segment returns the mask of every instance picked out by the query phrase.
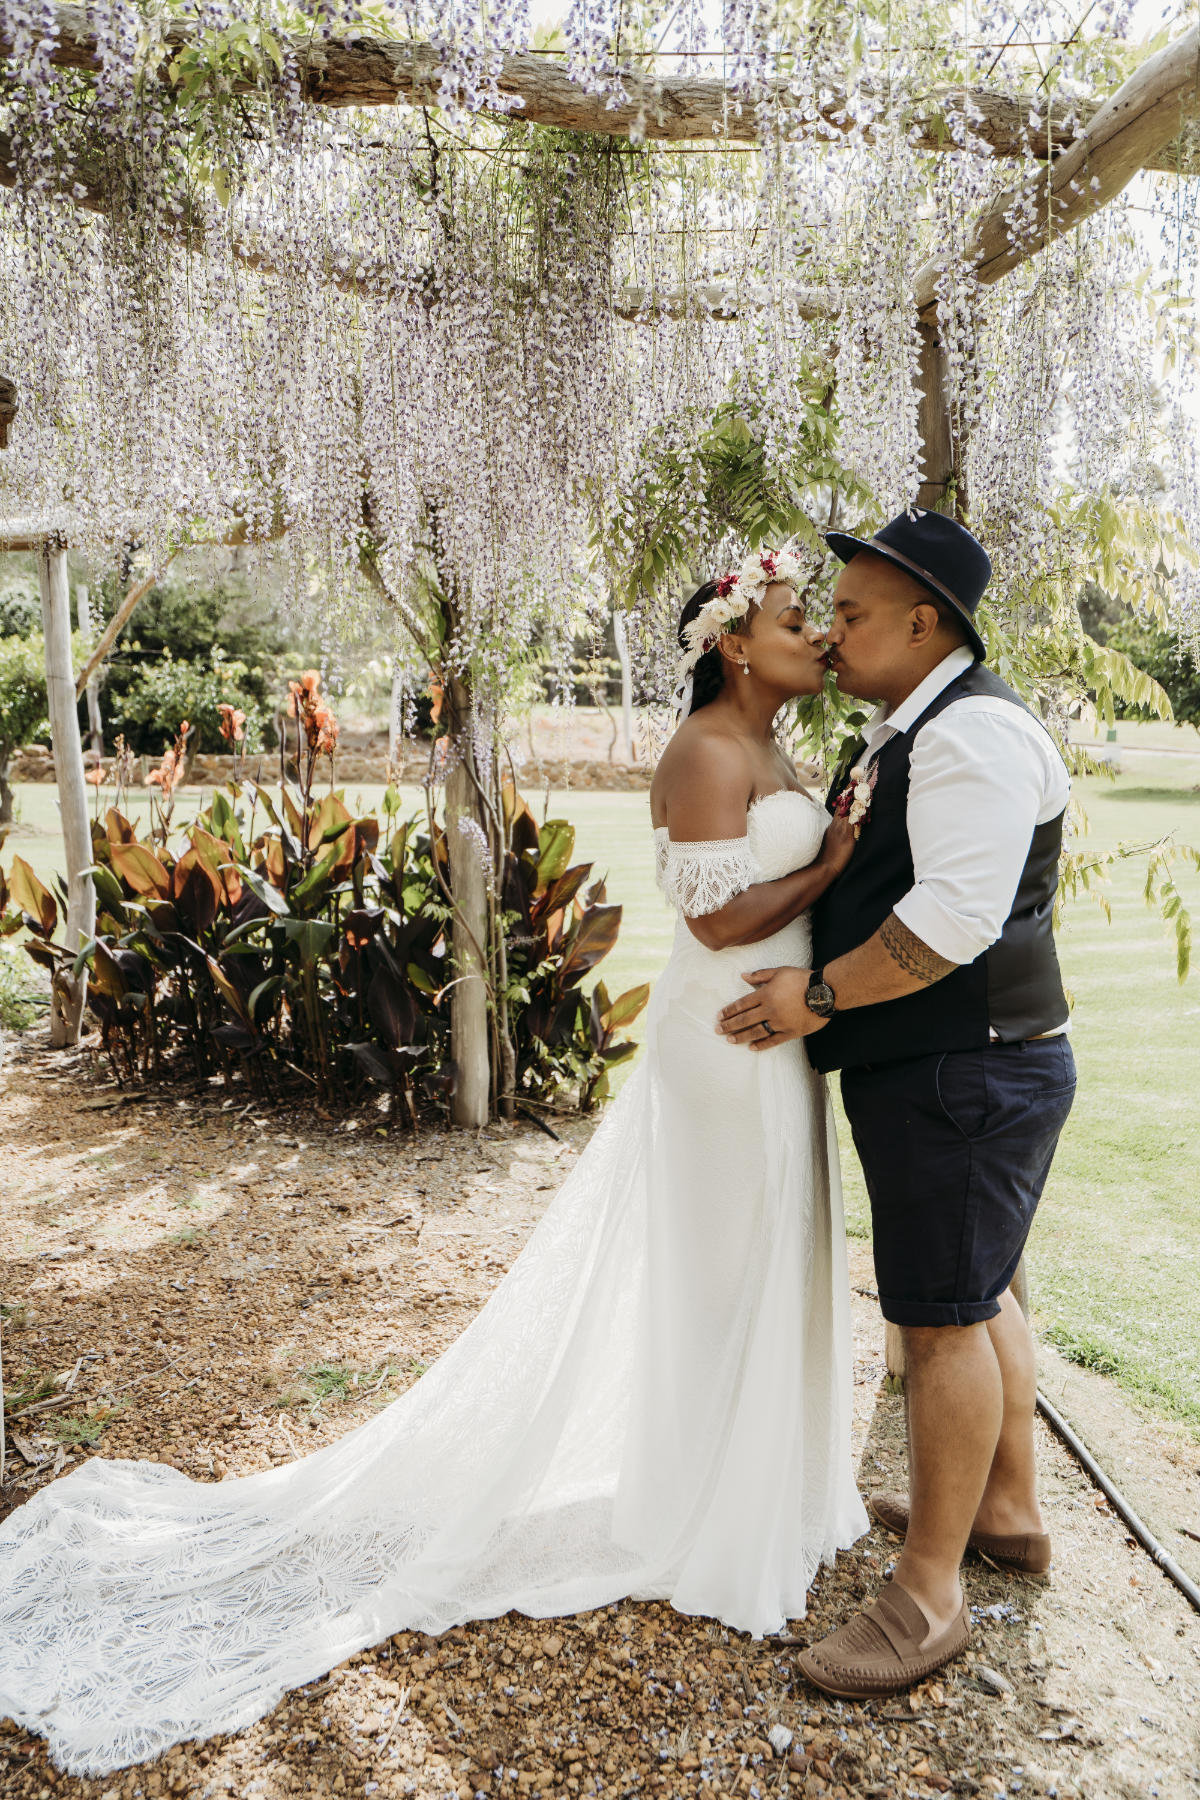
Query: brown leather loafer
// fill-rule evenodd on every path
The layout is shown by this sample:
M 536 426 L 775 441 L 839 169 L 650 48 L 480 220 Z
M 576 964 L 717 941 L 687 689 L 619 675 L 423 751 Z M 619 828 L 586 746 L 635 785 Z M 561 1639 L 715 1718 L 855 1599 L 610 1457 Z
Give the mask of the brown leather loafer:
M 967 1548 L 981 1554 L 1002 1567 L 1027 1576 L 1045 1577 L 1051 1564 L 1051 1542 L 1049 1534 L 993 1535 L 972 1531 L 969 1537 Z M 902 1538 L 906 1535 L 909 1521 L 909 1505 L 906 1497 L 886 1492 L 869 1495 L 868 1508 L 879 1523 Z
M 889 1695 L 918 1683 L 967 1647 L 969 1636 L 969 1609 L 965 1597 L 960 1613 L 950 1627 L 927 1645 L 922 1645 L 930 1626 L 918 1602 L 902 1588 L 887 1580 L 872 1605 L 799 1656 L 799 1667 L 806 1678 L 825 1693 L 841 1698 L 854 1699 Z

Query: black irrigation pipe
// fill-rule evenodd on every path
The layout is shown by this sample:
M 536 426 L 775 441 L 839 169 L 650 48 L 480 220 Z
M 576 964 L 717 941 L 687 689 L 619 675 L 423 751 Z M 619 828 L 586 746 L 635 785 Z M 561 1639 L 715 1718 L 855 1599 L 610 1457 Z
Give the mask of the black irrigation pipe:
M 1200 1614 L 1200 1589 L 1154 1536 L 1069 1424 L 1039 1389 L 1037 1395 L 1037 1407 L 1052 1428 L 1079 1462 L 1089 1477 L 1109 1501 L 1146 1552 L 1177 1587 L 1196 1611 Z

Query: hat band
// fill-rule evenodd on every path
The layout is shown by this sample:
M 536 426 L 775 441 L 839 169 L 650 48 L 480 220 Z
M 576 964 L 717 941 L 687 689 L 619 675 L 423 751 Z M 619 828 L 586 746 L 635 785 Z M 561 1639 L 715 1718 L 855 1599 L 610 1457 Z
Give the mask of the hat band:
M 876 548 L 890 559 L 901 565 L 937 591 L 962 614 L 968 612 L 961 600 L 932 574 L 879 538 L 873 537 L 868 543 L 867 548 Z

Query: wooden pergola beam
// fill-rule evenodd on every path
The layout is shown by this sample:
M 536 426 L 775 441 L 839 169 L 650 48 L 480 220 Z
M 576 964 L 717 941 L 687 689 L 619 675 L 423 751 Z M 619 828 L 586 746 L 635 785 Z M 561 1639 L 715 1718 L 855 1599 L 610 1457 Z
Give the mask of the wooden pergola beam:
M 969 249 L 978 282 L 991 285 L 1115 198 L 1139 171 L 1156 166 L 1155 158 L 1200 111 L 1200 25 L 1195 27 L 1145 61 L 1099 108 L 1086 132 L 1021 190 L 1013 188 L 1000 196 L 973 224 Z M 913 295 L 919 319 L 928 320 L 936 314 L 936 287 L 941 263 L 932 258 L 917 273 Z M 1015 203 L 1033 200 L 1033 230 L 1012 240 L 1010 219 Z
M 0 552 L 33 551 L 39 550 L 48 539 L 61 539 L 67 541 L 70 528 L 63 518 L 35 517 L 19 518 L 8 521 L 0 522 Z
M 502 100 L 516 103 L 514 111 L 492 109 L 502 118 L 514 117 L 575 132 L 679 144 L 726 142 L 754 144 L 760 136 L 759 113 L 712 76 L 630 74 L 623 77 L 627 102 L 610 109 L 602 97 L 586 94 L 558 61 L 527 52 L 503 57 L 495 83 Z M 966 111 L 973 135 L 999 158 L 1056 156 L 1088 126 L 1103 102 L 1090 98 L 1050 101 L 1043 112 L 1041 98 L 978 87 L 948 86 L 931 91 L 914 110 L 910 123 L 917 146 L 934 153 L 957 151 L 946 118 Z M 306 100 L 337 108 L 440 104 L 441 72 L 438 54 L 430 44 L 352 35 L 319 43 L 298 35 L 291 40 Z M 55 8 L 58 38 L 50 59 L 56 66 L 93 72 L 101 66 L 97 38 L 82 7 L 68 4 Z M 170 58 L 199 35 L 190 22 L 167 18 L 153 24 L 163 51 L 158 69 L 163 78 Z M 818 104 L 816 122 L 835 135 L 848 130 L 846 94 L 827 90 Z M 1181 168 L 1182 149 L 1160 144 L 1149 166 L 1173 172 Z M 796 106 L 788 80 L 775 82 L 771 99 L 786 109 Z M 11 43 L 0 27 L 0 55 L 11 54 Z M 1031 110 L 1039 113 L 1040 124 L 1030 127 Z
M 1034 230 L 1012 241 L 1009 221 L 1020 190 L 1006 190 L 976 220 L 970 237 L 977 281 L 992 285 L 1117 197 L 1139 171 L 1162 166 L 1163 145 L 1176 141 L 1183 126 L 1200 116 L 1200 26 L 1196 26 L 1143 63 L 1096 111 L 1089 130 L 1027 184 L 1026 195 L 1033 199 Z M 730 320 L 775 302 L 770 289 L 710 283 L 694 290 L 666 289 L 650 293 L 640 288 L 626 289 L 613 303 L 619 316 L 636 321 L 691 316 Z M 918 272 L 914 287 L 915 311 L 923 327 L 934 324 L 941 261 L 931 258 Z M 840 310 L 837 295 L 823 290 L 796 288 L 796 312 L 807 318 L 827 316 Z M 923 387 L 942 387 L 931 360 L 930 345 L 923 345 Z M 940 455 L 932 483 L 942 490 L 950 478 Z M 933 414 L 925 422 L 927 442 Z

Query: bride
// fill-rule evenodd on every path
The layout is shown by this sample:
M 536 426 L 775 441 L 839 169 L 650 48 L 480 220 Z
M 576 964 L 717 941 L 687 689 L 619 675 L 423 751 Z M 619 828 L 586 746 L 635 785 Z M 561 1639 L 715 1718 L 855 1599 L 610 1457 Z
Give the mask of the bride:
M 800 564 L 786 552 L 748 558 L 740 574 L 700 588 L 683 611 L 684 714 L 650 789 L 659 882 L 678 913 L 673 950 L 651 998 L 644 1055 L 519 1257 L 476 1320 L 409 1392 L 341 1440 L 293 1463 L 220 1484 L 194 1482 L 167 1465 L 94 1457 L 40 1491 L 0 1526 L 0 1713 L 44 1735 L 61 1770 L 95 1776 L 154 1756 L 176 1741 L 236 1731 L 269 1711 L 286 1691 L 403 1628 L 430 1632 L 515 1609 L 536 1617 L 582 1612 L 622 1597 L 655 1598 L 759 1636 L 802 1614 L 815 1571 L 868 1528 L 851 1469 L 849 1304 L 836 1154 L 823 1083 L 796 1042 L 767 1057 L 742 1055 L 716 1033 L 718 1010 L 741 993 L 746 944 L 759 964 L 809 964 L 808 908 L 850 858 L 854 835 L 802 787 L 770 728 L 786 700 L 822 687 L 822 637 L 805 619 Z

